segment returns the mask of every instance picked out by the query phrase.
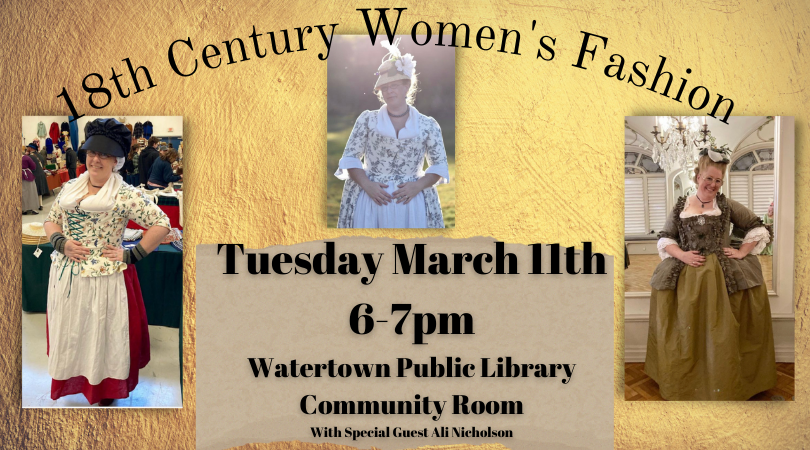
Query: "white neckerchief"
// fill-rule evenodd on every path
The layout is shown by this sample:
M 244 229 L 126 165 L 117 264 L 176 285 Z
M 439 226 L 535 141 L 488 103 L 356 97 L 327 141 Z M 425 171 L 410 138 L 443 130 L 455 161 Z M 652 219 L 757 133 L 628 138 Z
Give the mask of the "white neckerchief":
M 81 202 L 81 209 L 90 212 L 99 212 L 110 211 L 115 205 L 117 194 L 123 182 L 122 178 L 118 173 L 113 173 L 102 187 L 97 194 L 89 196 Z M 61 194 L 59 203 L 63 210 L 70 210 L 74 209 L 84 195 L 88 193 L 88 185 L 90 181 L 89 172 L 85 172 L 74 181 L 66 184 Z
M 401 129 L 398 137 L 387 111 L 387 105 L 383 105 L 378 111 L 377 124 L 376 128 L 379 133 L 385 136 L 395 139 L 406 139 L 415 137 L 419 135 L 419 123 L 418 119 L 419 113 L 415 107 L 409 105 L 410 111 L 409 116 L 403 129 Z

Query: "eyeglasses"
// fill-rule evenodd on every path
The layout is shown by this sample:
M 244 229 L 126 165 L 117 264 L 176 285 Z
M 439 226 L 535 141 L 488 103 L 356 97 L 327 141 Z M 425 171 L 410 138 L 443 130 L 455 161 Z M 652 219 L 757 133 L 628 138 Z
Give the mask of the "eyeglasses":
M 88 151 L 86 155 L 87 159 L 93 158 L 97 158 L 101 160 L 106 160 L 113 157 L 112 156 L 112 155 L 90 151 Z
M 387 91 L 395 91 L 403 89 L 406 85 L 404 83 L 394 82 L 393 83 L 389 83 L 381 86 L 377 88 L 380 92 Z

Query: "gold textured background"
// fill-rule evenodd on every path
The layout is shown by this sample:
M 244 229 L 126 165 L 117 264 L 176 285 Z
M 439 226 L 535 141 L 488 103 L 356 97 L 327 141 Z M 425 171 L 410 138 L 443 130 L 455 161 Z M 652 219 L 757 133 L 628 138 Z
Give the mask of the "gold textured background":
M 383 2 L 230 2 L 222 1 L 30 2 L 2 0 L 0 92 L 4 107 L 0 129 L 3 143 L 0 195 L 3 228 L 0 257 L 4 283 L 0 303 L 0 440 L 5 448 L 194 448 L 195 439 L 195 322 L 194 245 L 205 243 L 242 243 L 252 248 L 361 234 L 399 238 L 441 235 L 453 238 L 487 235 L 511 243 L 559 242 L 569 246 L 593 240 L 595 250 L 615 256 L 615 443 L 617 448 L 684 447 L 739 448 L 797 448 L 810 445 L 808 364 L 810 259 L 807 255 L 809 182 L 808 135 L 808 34 L 810 11 L 805 0 L 745 2 L 560 1 L 490 2 L 444 5 L 433 2 L 387 2 L 389 7 L 408 6 L 399 27 L 408 30 L 418 20 L 463 22 L 475 30 L 484 25 L 521 31 L 521 56 L 474 49 L 457 49 L 457 150 L 456 229 L 444 231 L 332 231 L 325 227 L 326 147 L 326 65 L 316 57 L 323 50 L 318 33 L 307 35 L 307 50 L 208 69 L 202 65 L 190 79 L 176 76 L 166 62 L 170 42 L 191 36 L 197 58 L 204 45 L 240 37 L 248 44 L 252 26 L 263 32 L 338 22 L 337 33 L 360 34 L 366 31 L 357 7 L 381 7 Z M 623 189 L 623 116 L 695 113 L 688 105 L 602 75 L 611 53 L 655 65 L 664 54 L 669 72 L 735 100 L 735 115 L 796 115 L 796 401 L 759 403 L 631 403 L 622 401 L 623 321 L 622 251 Z M 180 410 L 20 410 L 20 188 L 19 173 L 20 117 L 69 113 L 58 95 L 64 85 L 82 114 L 94 115 L 183 115 L 187 163 L 184 355 L 184 408 Z M 121 73 L 124 57 L 148 67 L 157 86 L 122 100 L 116 96 L 104 110 L 90 110 L 80 87 L 83 76 L 95 71 L 109 79 L 111 66 Z M 609 37 L 608 50 L 600 50 L 587 71 L 573 68 L 581 41 L 580 29 Z M 534 59 L 541 35 L 557 37 L 554 61 Z M 269 36 L 259 37 L 268 49 Z

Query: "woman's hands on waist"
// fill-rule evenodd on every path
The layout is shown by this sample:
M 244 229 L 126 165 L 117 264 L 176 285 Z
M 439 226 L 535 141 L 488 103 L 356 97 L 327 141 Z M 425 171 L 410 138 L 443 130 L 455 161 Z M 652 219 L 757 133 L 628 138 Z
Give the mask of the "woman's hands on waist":
M 171 230 L 168 228 L 157 226 L 152 226 L 145 231 L 139 245 L 147 254 L 150 253 L 158 247 L 160 243 Z M 102 255 L 112 261 L 125 262 L 130 262 L 124 259 L 124 254 L 125 250 L 121 247 L 107 244 L 102 251 Z
M 389 187 L 387 184 L 375 182 L 369 179 L 364 169 L 353 168 L 351 169 L 347 169 L 350 178 L 357 183 L 376 204 L 380 206 L 386 205 L 393 200 L 393 197 L 384 190 Z
M 728 258 L 733 259 L 742 259 L 746 257 L 753 249 L 756 246 L 757 242 L 749 242 L 741 245 L 739 250 L 732 248 L 723 248 L 724 253 Z
M 399 189 L 393 192 L 392 196 L 397 199 L 397 203 L 407 204 L 421 191 L 437 183 L 441 179 L 440 175 L 430 173 L 432 174 L 427 174 L 416 181 L 406 182 L 396 185 Z
M 71 261 L 76 262 L 80 262 L 86 260 L 88 255 L 90 254 L 90 249 L 85 247 L 78 241 L 68 239 L 65 243 L 64 249 L 64 253 Z
M 389 185 L 368 180 L 365 183 L 360 185 L 361 187 L 366 193 L 377 205 L 381 206 L 386 205 L 395 199 L 385 190 Z
M 384 183 L 376 182 L 369 179 L 364 169 L 354 168 L 352 169 L 347 169 L 350 178 L 357 183 L 376 204 L 380 206 L 386 205 L 396 199 L 398 203 L 407 204 L 421 191 L 436 184 L 442 177 L 436 174 L 426 174 L 417 180 L 403 183 L 397 185 L 398 189 L 391 194 L 384 190 L 390 186 Z
M 124 252 L 123 248 L 112 246 L 114 245 L 106 245 L 102 251 L 102 255 L 112 261 L 123 262 L 123 252 Z
M 61 238 L 65 240 L 63 251 L 64 255 L 74 262 L 80 262 L 86 260 L 91 251 L 89 248 L 85 247 L 78 241 L 70 239 L 64 236 Z M 61 226 L 53 222 L 46 220 L 44 224 L 44 229 L 49 240 L 51 240 L 53 234 L 56 233 L 62 234 L 62 230 Z
M 672 256 L 680 260 L 686 264 L 693 267 L 701 267 L 707 259 L 699 253 L 701 252 L 695 250 L 689 251 L 683 251 L 677 244 L 671 244 L 665 248 L 666 252 Z

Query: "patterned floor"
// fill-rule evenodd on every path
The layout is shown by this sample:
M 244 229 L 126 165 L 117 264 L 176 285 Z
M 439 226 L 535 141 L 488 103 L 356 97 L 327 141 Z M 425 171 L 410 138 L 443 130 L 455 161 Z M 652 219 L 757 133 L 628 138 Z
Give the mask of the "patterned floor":
M 625 363 L 625 401 L 664 401 L 660 395 L 657 383 L 644 372 L 644 363 Z M 748 401 L 794 401 L 794 363 L 777 363 L 777 387 L 756 395 Z
M 653 273 L 656 267 L 661 260 L 658 255 L 649 255 L 637 254 L 639 255 L 629 255 L 630 265 L 625 271 L 624 282 L 625 280 L 625 292 L 650 292 L 651 289 L 649 283 Z M 763 270 L 763 275 L 769 289 L 773 289 L 772 278 L 772 256 L 758 256 Z

